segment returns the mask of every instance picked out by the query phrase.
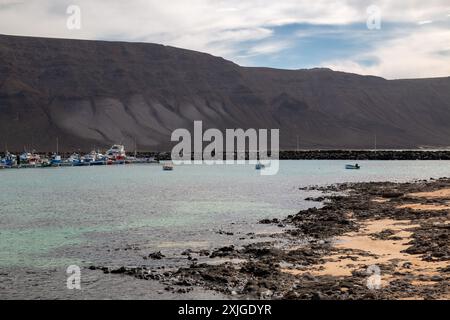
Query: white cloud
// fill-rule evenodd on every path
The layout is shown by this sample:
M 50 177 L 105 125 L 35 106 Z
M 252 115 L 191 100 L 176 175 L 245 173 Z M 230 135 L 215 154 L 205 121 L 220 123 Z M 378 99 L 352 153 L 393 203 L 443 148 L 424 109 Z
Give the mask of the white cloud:
M 262 55 L 273 54 L 281 51 L 290 47 L 291 43 L 287 41 L 271 41 L 269 42 L 265 42 L 254 46 L 249 49 L 247 57 L 249 57 L 257 55 Z
M 357 55 L 341 60 L 324 62 L 322 65 L 337 70 L 369 75 L 378 75 L 389 79 L 402 78 L 406 78 L 450 76 L 450 30 L 445 30 L 433 28 L 418 31 L 402 38 L 393 39 L 379 45 L 363 54 Z M 369 66 L 357 62 L 364 60 L 372 60 L 376 62 Z

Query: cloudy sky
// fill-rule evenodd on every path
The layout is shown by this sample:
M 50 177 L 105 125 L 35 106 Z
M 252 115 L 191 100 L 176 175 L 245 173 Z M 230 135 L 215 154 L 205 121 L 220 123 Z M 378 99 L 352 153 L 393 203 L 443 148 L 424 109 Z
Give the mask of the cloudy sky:
M 450 0 L 444 0 L 332 0 L 328 1 L 276 0 L 102 0 L 0 0 L 0 34 L 90 39 L 154 42 L 201 51 L 224 57 L 244 66 L 260 66 L 293 69 L 327 67 L 337 70 L 382 76 L 387 79 L 450 76 Z M 80 7 L 81 29 L 68 29 L 67 19 L 73 16 L 66 11 L 71 4 Z

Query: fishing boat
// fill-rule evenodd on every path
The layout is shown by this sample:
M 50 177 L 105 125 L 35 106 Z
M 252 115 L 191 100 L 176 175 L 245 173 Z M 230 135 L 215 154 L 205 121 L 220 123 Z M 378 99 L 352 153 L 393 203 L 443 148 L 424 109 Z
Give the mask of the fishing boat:
M 359 170 L 361 167 L 360 168 L 359 164 L 354 164 L 356 165 L 346 165 L 345 169 L 346 168 L 348 170 Z
M 50 165 L 55 166 L 60 166 L 62 162 L 62 159 L 60 155 L 56 154 L 55 154 L 53 155 L 52 156 L 52 157 L 50 161 Z
M 39 162 L 40 164 L 40 157 L 39 155 L 35 153 L 24 152 L 19 156 L 20 164 L 23 167 L 31 167 L 36 166 Z
M 116 161 L 125 161 L 126 157 L 126 154 L 125 149 L 123 145 L 114 145 L 106 152 L 106 156 L 110 159 Z
M 67 163 L 68 163 L 74 166 L 80 166 L 84 165 L 84 161 L 79 154 L 75 153 L 74 153 L 67 159 Z
M 108 159 L 108 158 L 99 152 L 94 150 L 94 151 L 83 157 L 84 163 L 86 163 L 86 165 L 96 166 L 99 165 L 104 165 L 107 163 Z
M 56 141 L 56 153 L 53 154 L 51 159 L 50 161 L 50 165 L 55 166 L 61 166 L 62 162 L 62 159 L 60 155 L 59 154 L 59 139 L 57 136 Z
M 1 158 L 0 165 L 2 165 L 4 167 L 9 168 L 17 165 L 17 156 L 8 152 L 6 152 L 5 156 L 2 160 Z
M 166 171 L 173 171 L 174 169 L 174 165 L 171 163 L 165 163 L 163 166 L 163 170 Z
M 23 153 L 19 155 L 19 159 L 21 164 L 28 164 L 30 159 L 31 159 L 31 153 L 25 152 L 23 152 Z
M 82 157 L 84 163 L 90 163 L 94 161 L 95 161 L 96 157 L 96 152 L 94 151 L 90 152 L 92 153 L 87 154 Z

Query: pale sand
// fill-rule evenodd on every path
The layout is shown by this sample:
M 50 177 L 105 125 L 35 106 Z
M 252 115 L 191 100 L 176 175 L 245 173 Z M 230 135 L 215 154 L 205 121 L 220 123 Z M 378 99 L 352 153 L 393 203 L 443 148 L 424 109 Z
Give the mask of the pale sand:
M 448 267 L 448 261 L 432 262 L 426 262 L 422 260 L 420 255 L 412 255 L 401 251 L 408 249 L 412 234 L 411 229 L 420 226 L 412 224 L 410 220 L 400 220 L 384 219 L 382 220 L 373 220 L 365 222 L 359 231 L 346 234 L 336 239 L 335 248 L 340 250 L 340 254 L 334 254 L 324 257 L 325 263 L 307 268 L 307 270 L 283 269 L 283 272 L 295 275 L 310 274 L 318 276 L 329 275 L 339 277 L 352 276 L 352 271 L 359 270 L 367 270 L 367 266 L 389 264 L 394 266 L 394 271 L 410 274 L 416 276 L 426 276 L 411 283 L 415 286 L 431 286 L 437 283 L 425 279 L 440 274 L 438 269 Z M 450 200 L 447 205 L 443 204 L 406 204 L 397 208 L 408 208 L 419 211 L 428 210 L 450 210 Z M 428 199 L 445 198 L 450 199 L 450 189 L 443 189 L 432 192 L 413 193 L 408 196 Z M 395 236 L 402 240 L 387 240 L 375 239 L 370 236 L 388 229 L 395 232 Z M 400 277 L 389 274 L 385 275 L 381 274 L 381 286 L 388 286 L 390 282 Z M 379 198 L 374 198 L 372 202 L 384 203 L 391 200 Z M 439 299 L 450 299 L 450 293 L 444 293 Z M 412 297 L 405 298 L 411 300 L 416 299 L 420 300 L 424 297 Z
M 450 200 L 450 189 L 442 189 L 440 190 L 439 190 L 431 192 L 427 192 L 413 193 L 409 194 L 409 196 L 416 197 L 431 199 L 440 198 L 449 198 Z
M 446 267 L 449 262 L 428 262 L 422 261 L 420 256 L 407 254 L 402 252 L 409 247 L 408 243 L 412 234 L 411 229 L 419 225 L 412 225 L 410 221 L 406 220 L 402 221 L 387 219 L 383 220 L 375 220 L 366 222 L 359 232 L 353 232 L 337 238 L 335 248 L 341 249 L 342 253 L 338 254 L 334 254 L 324 258 L 327 262 L 321 265 L 313 266 L 306 271 L 302 270 L 298 270 L 284 269 L 283 271 L 291 274 L 298 275 L 308 273 L 319 276 L 324 275 L 338 276 L 339 277 L 352 275 L 352 271 L 364 269 L 371 265 L 378 265 L 394 263 L 396 266 L 396 271 L 406 272 L 410 272 L 411 274 L 428 276 L 439 275 L 438 268 Z M 403 240 L 396 241 L 371 239 L 371 234 L 378 233 L 387 229 L 396 231 L 395 237 L 401 237 Z M 388 285 L 390 281 L 394 279 L 390 276 L 382 276 L 382 285 Z M 402 266 L 407 262 L 411 263 L 408 269 Z M 347 255 L 344 250 L 356 250 L 351 252 Z M 370 256 L 363 254 L 369 252 Z
M 418 203 L 410 204 L 404 204 L 396 208 L 407 208 L 419 211 L 438 210 L 450 210 L 450 201 L 447 201 L 446 204 L 416 204 Z M 418 198 L 424 198 L 429 200 L 446 198 L 450 200 L 450 189 L 441 189 L 431 192 L 426 192 L 414 193 L 408 194 L 408 196 Z

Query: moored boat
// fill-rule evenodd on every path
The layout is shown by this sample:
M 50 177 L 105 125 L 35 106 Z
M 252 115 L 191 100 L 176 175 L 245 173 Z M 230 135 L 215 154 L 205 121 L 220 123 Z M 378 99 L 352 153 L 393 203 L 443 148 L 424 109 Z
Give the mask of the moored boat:
M 263 163 L 258 162 L 255 167 L 256 170 L 260 170 L 265 169 L 265 165 L 261 164 Z
M 102 165 L 106 165 L 108 158 L 99 152 L 94 150 L 89 154 L 84 156 L 83 159 L 85 164 L 88 165 L 95 166 Z
M 40 165 L 41 161 L 40 157 L 38 154 L 26 152 L 23 152 L 18 158 L 17 165 L 18 167 L 23 168 L 33 168 L 39 165 Z
M 174 167 L 173 163 L 167 163 L 163 164 L 163 170 L 166 171 L 173 171 L 174 169 Z
M 361 167 L 360 168 L 359 164 L 354 164 L 356 165 L 346 165 L 345 169 L 346 168 L 348 170 L 359 170 Z
M 13 167 L 17 165 L 17 156 L 8 152 L 7 151 L 4 158 L 0 160 L 0 165 L 5 168 L 9 168 Z
M 54 166 L 60 166 L 62 162 L 62 159 L 60 155 L 56 154 L 54 154 L 51 159 L 50 162 L 51 165 Z
M 56 141 L 56 153 L 53 154 L 50 161 L 50 165 L 53 166 L 61 166 L 62 162 L 62 158 L 59 154 L 59 139 L 57 136 Z
M 37 165 L 39 162 L 40 164 L 40 157 L 39 155 L 35 153 L 23 152 L 19 157 L 20 162 L 21 166 L 31 167 Z
M 126 157 L 126 154 L 125 149 L 123 145 L 114 145 L 106 152 L 106 156 L 110 159 L 116 161 L 125 161 Z
M 74 153 L 67 159 L 67 163 L 68 163 L 74 166 L 79 166 L 83 165 L 83 159 L 81 159 L 80 155 L 76 153 Z

